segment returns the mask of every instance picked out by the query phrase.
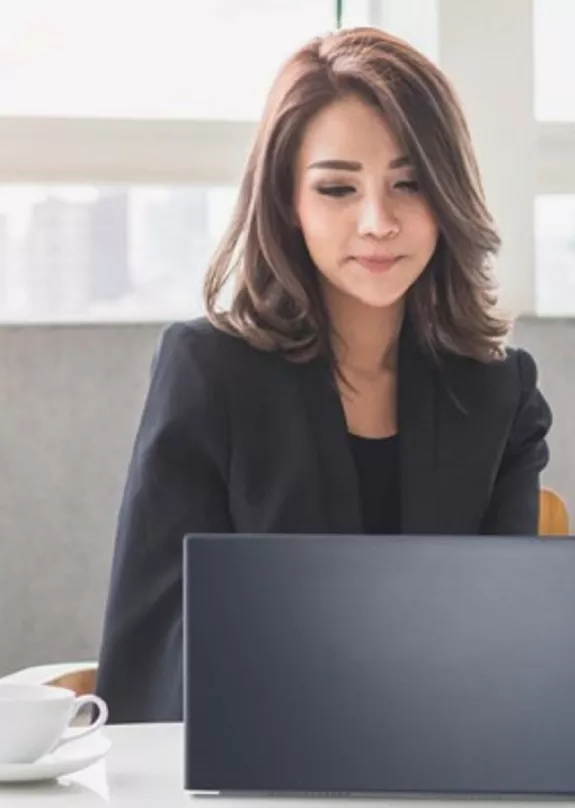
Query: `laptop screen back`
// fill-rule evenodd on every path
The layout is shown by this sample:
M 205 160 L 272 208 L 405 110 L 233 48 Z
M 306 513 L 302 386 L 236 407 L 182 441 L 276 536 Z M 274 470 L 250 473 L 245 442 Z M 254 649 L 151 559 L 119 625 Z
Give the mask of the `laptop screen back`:
M 285 536 L 189 536 L 185 543 L 184 643 L 185 666 L 186 788 L 194 791 L 473 794 L 575 794 L 575 540 L 542 541 L 535 538 L 462 537 Z

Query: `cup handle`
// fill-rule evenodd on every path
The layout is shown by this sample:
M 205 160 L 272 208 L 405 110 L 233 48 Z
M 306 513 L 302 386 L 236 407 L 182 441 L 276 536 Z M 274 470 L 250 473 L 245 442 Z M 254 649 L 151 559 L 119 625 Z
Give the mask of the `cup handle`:
M 83 738 L 91 734 L 101 727 L 107 722 L 109 713 L 107 703 L 98 696 L 94 694 L 88 694 L 76 697 L 74 711 L 71 721 L 76 716 L 81 708 L 87 704 L 91 704 L 97 707 L 98 713 L 96 720 L 88 726 L 82 729 L 68 729 L 56 744 L 52 751 L 62 746 L 63 744 Z

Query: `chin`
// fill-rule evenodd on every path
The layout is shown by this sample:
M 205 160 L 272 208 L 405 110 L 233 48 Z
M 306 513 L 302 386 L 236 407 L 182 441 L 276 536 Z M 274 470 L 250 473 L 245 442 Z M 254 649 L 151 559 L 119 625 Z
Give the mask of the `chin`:
M 390 309 L 398 306 L 402 301 L 403 297 L 392 299 L 386 301 L 362 301 L 365 306 L 373 310 L 381 310 Z
M 375 309 L 383 309 L 395 306 L 401 303 L 404 299 L 407 293 L 408 289 L 404 289 L 395 293 L 363 295 L 353 295 L 357 301 L 370 308 Z
M 333 282 L 329 277 L 321 276 L 325 293 L 330 297 L 339 298 L 342 303 L 345 299 L 348 305 L 362 306 L 373 310 L 390 308 L 397 305 L 403 301 L 409 289 L 411 284 L 398 283 L 389 278 L 386 283 L 351 283 Z

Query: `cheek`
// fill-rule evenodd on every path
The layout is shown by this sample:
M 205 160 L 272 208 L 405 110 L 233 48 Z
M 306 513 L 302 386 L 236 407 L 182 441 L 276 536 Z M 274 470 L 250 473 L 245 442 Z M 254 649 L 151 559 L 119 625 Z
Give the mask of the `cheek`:
M 316 200 L 307 195 L 303 200 L 299 207 L 299 216 L 302 227 L 305 231 L 310 232 L 321 231 L 328 227 L 331 219 L 330 213 L 327 206 L 320 200 Z
M 299 203 L 297 211 L 298 219 L 304 238 L 311 253 L 318 252 L 329 254 L 336 246 L 338 242 L 338 235 L 342 235 L 343 224 L 342 217 L 332 208 L 321 200 L 311 200 L 307 199 Z
M 422 250 L 433 250 L 436 246 L 439 235 L 439 229 L 435 218 L 427 206 L 425 206 L 415 214 L 411 220 L 410 231 L 411 237 L 415 239 Z

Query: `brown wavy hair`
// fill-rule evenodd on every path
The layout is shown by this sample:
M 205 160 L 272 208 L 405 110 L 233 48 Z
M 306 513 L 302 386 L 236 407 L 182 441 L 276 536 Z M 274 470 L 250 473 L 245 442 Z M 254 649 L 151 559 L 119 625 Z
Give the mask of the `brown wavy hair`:
M 440 234 L 435 252 L 426 269 L 406 294 L 406 311 L 421 347 L 434 357 L 451 353 L 485 362 L 502 356 L 504 340 L 511 324 L 496 312 L 497 297 L 491 262 L 501 243 L 486 203 L 469 131 L 457 97 L 443 73 L 430 61 L 405 42 L 375 28 L 355 28 L 317 37 L 294 54 L 284 65 L 271 88 L 242 179 L 234 213 L 206 274 L 204 291 L 207 316 L 216 327 L 240 337 L 258 349 L 281 352 L 292 361 L 307 361 L 321 354 L 332 356 L 330 323 L 320 290 L 318 275 L 293 214 L 293 175 L 295 160 L 307 124 L 322 108 L 353 93 L 380 111 L 397 140 L 411 160 L 423 194 L 437 219 Z M 219 306 L 232 281 L 230 305 Z

